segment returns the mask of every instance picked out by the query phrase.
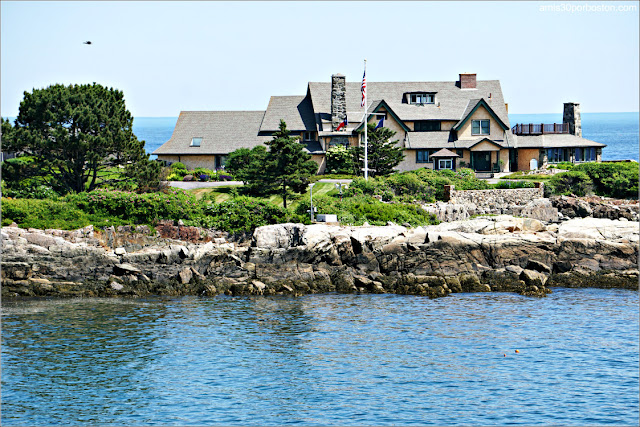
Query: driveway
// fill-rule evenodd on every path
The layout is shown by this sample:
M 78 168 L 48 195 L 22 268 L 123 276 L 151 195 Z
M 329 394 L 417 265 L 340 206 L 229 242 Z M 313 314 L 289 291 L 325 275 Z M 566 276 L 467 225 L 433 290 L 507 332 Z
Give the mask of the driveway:
M 239 181 L 216 181 L 210 182 L 188 181 L 169 181 L 169 186 L 179 188 L 186 190 L 196 189 L 203 188 L 211 188 L 223 186 L 234 186 L 243 185 L 243 182 Z

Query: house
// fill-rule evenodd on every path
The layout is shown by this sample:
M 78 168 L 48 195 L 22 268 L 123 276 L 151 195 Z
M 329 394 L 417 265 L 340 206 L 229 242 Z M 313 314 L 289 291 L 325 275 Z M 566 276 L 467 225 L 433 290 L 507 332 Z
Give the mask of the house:
M 395 138 L 404 149 L 405 157 L 396 169 L 405 171 L 424 167 L 434 169 L 455 169 L 468 166 L 478 172 L 512 171 L 536 169 L 557 162 L 601 161 L 602 148 L 606 145 L 582 138 L 580 107 L 577 103 L 564 103 L 563 123 L 545 124 L 517 124 L 511 127 L 499 80 L 477 80 L 474 73 L 462 73 L 456 82 L 367 82 L 367 119 L 369 123 L 378 123 L 382 118 L 384 126 L 396 132 Z M 318 174 L 325 171 L 325 152 L 334 145 L 356 146 L 364 143 L 362 134 L 364 110 L 361 106 L 361 82 L 347 82 L 345 76 L 335 73 L 329 82 L 309 82 L 306 94 L 297 96 L 272 96 L 265 111 L 181 111 L 171 139 L 154 152 L 158 159 L 170 162 L 180 161 L 189 167 L 223 168 L 226 155 L 238 148 L 251 148 L 271 139 L 282 118 L 293 136 L 299 136 L 307 151 L 318 164 Z

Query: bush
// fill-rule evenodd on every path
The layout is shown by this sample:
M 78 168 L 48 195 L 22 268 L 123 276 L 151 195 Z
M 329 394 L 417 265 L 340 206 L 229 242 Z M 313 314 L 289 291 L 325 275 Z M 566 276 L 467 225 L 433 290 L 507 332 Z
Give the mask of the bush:
M 194 225 L 226 231 L 233 233 L 251 231 L 260 226 L 289 222 L 303 222 L 304 219 L 292 214 L 287 210 L 264 201 L 262 201 L 247 197 L 239 197 L 232 200 L 206 206 L 203 210 L 203 215 L 185 223 Z
M 592 180 L 596 194 L 609 197 L 626 198 L 638 198 L 638 187 L 639 171 L 637 162 L 606 162 L 600 163 L 590 162 L 577 165 L 573 170 L 583 172 Z
M 80 209 L 73 203 L 61 200 L 10 199 L 2 198 L 2 214 L 3 216 L 2 225 L 8 225 L 15 221 L 20 227 L 44 229 L 52 228 L 70 230 L 81 228 L 91 224 L 97 227 L 112 225 L 120 225 L 124 222 L 117 218 L 99 215 L 92 215 L 85 212 Z
M 167 219 L 174 220 L 195 218 L 202 213 L 202 204 L 198 202 L 194 196 L 182 190 L 171 188 L 165 193 L 156 193 L 138 194 L 130 192 L 102 190 L 96 190 L 92 192 L 68 196 L 68 200 L 87 213 L 108 217 L 116 217 L 126 221 L 142 224 L 151 224 L 160 219 Z
M 343 145 L 337 145 L 327 149 L 326 156 L 326 169 L 327 173 L 338 174 L 347 174 L 352 173 L 354 168 L 352 151 Z
M 182 163 L 180 162 L 176 162 L 171 164 L 171 169 L 175 171 L 180 170 L 187 170 L 186 166 Z
M 575 164 L 570 162 L 560 162 L 554 165 L 549 165 L 548 164 L 547 169 L 554 169 L 552 168 L 567 170 L 572 170 L 575 166 Z
M 556 174 L 549 180 L 546 186 L 546 190 L 550 193 L 555 194 L 567 195 L 574 194 L 577 196 L 583 196 L 592 192 L 593 190 L 593 183 L 589 176 L 582 171 L 572 171 Z

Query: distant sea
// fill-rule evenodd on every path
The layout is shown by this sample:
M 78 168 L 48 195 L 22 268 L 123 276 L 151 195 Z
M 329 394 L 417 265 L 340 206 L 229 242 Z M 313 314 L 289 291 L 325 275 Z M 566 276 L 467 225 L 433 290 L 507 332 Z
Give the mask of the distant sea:
M 583 138 L 602 143 L 608 145 L 603 150 L 603 160 L 620 160 L 627 159 L 639 161 L 639 113 L 633 112 L 626 112 L 622 113 L 582 113 Z M 134 132 L 138 138 L 145 141 L 145 149 L 150 154 L 170 139 L 178 117 L 135 117 L 133 127 Z M 510 114 L 509 119 L 512 126 L 517 123 L 560 123 L 562 119 L 562 113 L 555 114 Z M 9 117 L 12 121 L 16 118 Z
M 618 160 L 627 159 L 639 161 L 639 113 L 582 113 L 583 138 L 602 143 L 608 145 L 603 150 L 603 160 Z M 134 121 L 133 130 L 139 139 L 145 140 L 146 152 L 151 153 L 170 139 L 178 117 L 136 117 Z M 510 114 L 509 119 L 512 126 L 517 123 L 562 123 L 562 114 Z

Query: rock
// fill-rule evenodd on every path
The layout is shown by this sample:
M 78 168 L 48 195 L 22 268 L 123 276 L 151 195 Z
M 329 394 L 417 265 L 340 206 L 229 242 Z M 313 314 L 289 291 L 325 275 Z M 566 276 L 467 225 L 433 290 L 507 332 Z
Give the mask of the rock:
M 118 276 L 121 276 L 132 273 L 139 273 L 142 271 L 141 270 L 134 266 L 130 264 L 126 263 L 121 263 L 123 264 L 118 264 L 114 265 L 113 270 L 114 274 Z
M 109 286 L 114 290 L 119 291 L 123 289 L 125 287 L 121 284 L 116 282 L 110 282 Z
M 548 266 L 541 262 L 534 260 L 529 260 L 525 269 L 537 271 L 543 273 L 551 273 L 552 269 Z
M 124 255 L 128 252 L 123 247 L 119 247 L 115 249 L 114 252 L 117 255 Z
M 527 286 L 536 285 L 542 287 L 546 283 L 549 276 L 548 275 L 538 271 L 525 269 L 521 273 L 519 277 Z
M 251 282 L 253 286 L 261 292 L 265 290 L 266 286 L 264 283 L 258 280 L 254 280 Z
M 190 283 L 193 277 L 193 272 L 191 268 L 187 267 L 180 271 L 178 275 L 179 279 L 182 284 L 186 284 Z

